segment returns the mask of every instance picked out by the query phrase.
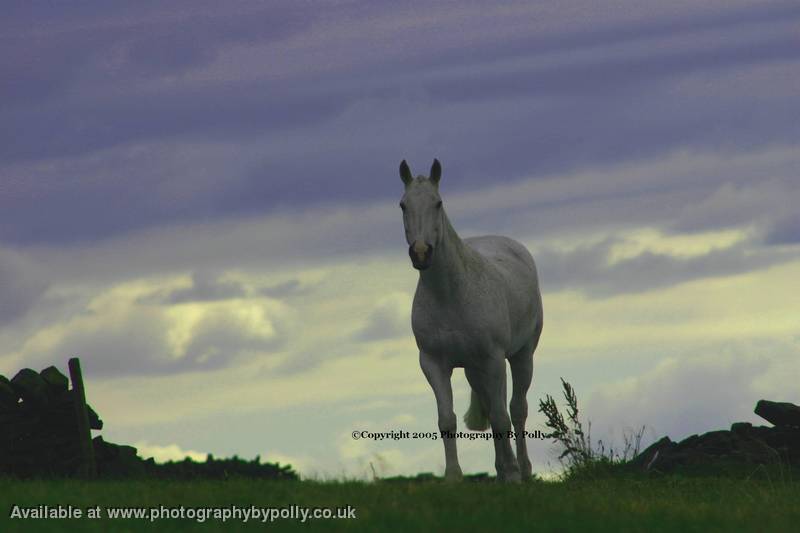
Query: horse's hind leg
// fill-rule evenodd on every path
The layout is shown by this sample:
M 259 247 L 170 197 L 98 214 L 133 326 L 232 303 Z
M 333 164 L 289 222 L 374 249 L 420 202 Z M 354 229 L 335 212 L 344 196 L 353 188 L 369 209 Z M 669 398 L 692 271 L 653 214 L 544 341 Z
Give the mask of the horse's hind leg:
M 497 472 L 497 480 L 503 482 L 520 482 L 519 466 L 513 452 L 509 439 L 512 425 L 506 405 L 506 364 L 502 352 L 498 352 L 476 367 L 465 366 L 464 371 L 470 385 L 483 400 L 488 408 L 495 450 L 495 465 Z
M 516 447 L 516 456 L 522 479 L 530 478 L 532 471 L 532 466 L 528 454 L 525 433 L 525 426 L 528 413 L 528 407 L 526 395 L 532 381 L 533 361 L 533 353 L 538 342 L 538 335 L 509 359 L 512 377 L 512 397 L 510 403 L 510 414 L 515 433 Z
M 457 419 L 453 409 L 453 398 L 451 380 L 452 368 L 447 368 L 436 358 L 420 350 L 420 365 L 434 393 L 437 405 L 438 415 L 438 426 L 441 433 L 445 451 L 445 480 L 450 481 L 457 481 L 462 479 L 462 471 L 457 458 L 457 448 L 455 436 Z

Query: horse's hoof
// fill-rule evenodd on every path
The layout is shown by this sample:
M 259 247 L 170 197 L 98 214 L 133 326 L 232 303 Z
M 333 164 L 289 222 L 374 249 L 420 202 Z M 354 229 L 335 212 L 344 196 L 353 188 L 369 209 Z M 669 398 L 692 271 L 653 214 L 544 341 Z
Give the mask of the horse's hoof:
M 498 477 L 498 481 L 505 483 L 521 483 L 521 473 L 517 471 L 513 471 L 508 473 L 501 477 Z
M 459 482 L 463 480 L 463 476 L 462 472 L 459 467 L 459 469 L 455 469 L 445 472 L 444 480 L 448 483 L 454 483 Z

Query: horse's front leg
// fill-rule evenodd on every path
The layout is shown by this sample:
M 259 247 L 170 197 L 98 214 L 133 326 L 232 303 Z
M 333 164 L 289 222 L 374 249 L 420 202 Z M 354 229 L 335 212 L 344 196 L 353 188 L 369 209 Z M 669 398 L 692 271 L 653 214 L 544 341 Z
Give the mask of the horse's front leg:
M 437 405 L 438 417 L 438 427 L 444 444 L 445 456 L 445 480 L 450 481 L 457 481 L 462 479 L 462 471 L 458 462 L 456 438 L 446 435 L 456 433 L 456 416 L 453 409 L 453 399 L 451 381 L 452 369 L 437 358 L 420 350 L 420 365 L 434 393 Z

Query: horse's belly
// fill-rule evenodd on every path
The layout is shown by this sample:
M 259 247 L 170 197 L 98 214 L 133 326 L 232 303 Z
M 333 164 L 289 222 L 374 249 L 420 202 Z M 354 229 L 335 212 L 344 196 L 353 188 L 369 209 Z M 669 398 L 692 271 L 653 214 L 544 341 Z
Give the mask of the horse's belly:
M 463 366 L 464 363 L 472 359 L 473 354 L 477 340 L 472 338 L 461 331 L 450 330 L 442 328 L 432 329 L 426 328 L 426 331 L 415 332 L 415 336 L 419 349 L 429 354 L 446 360 L 454 366 Z

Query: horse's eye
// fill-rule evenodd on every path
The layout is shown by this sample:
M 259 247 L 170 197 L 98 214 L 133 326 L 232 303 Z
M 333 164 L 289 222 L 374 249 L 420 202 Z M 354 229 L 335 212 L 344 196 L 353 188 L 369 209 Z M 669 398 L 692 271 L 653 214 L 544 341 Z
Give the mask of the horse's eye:
M 406 205 L 402 202 L 401 201 L 399 205 L 401 209 L 401 210 L 405 211 L 406 207 Z
M 441 208 L 442 206 L 442 202 L 441 200 L 437 202 L 436 206 L 437 208 Z

